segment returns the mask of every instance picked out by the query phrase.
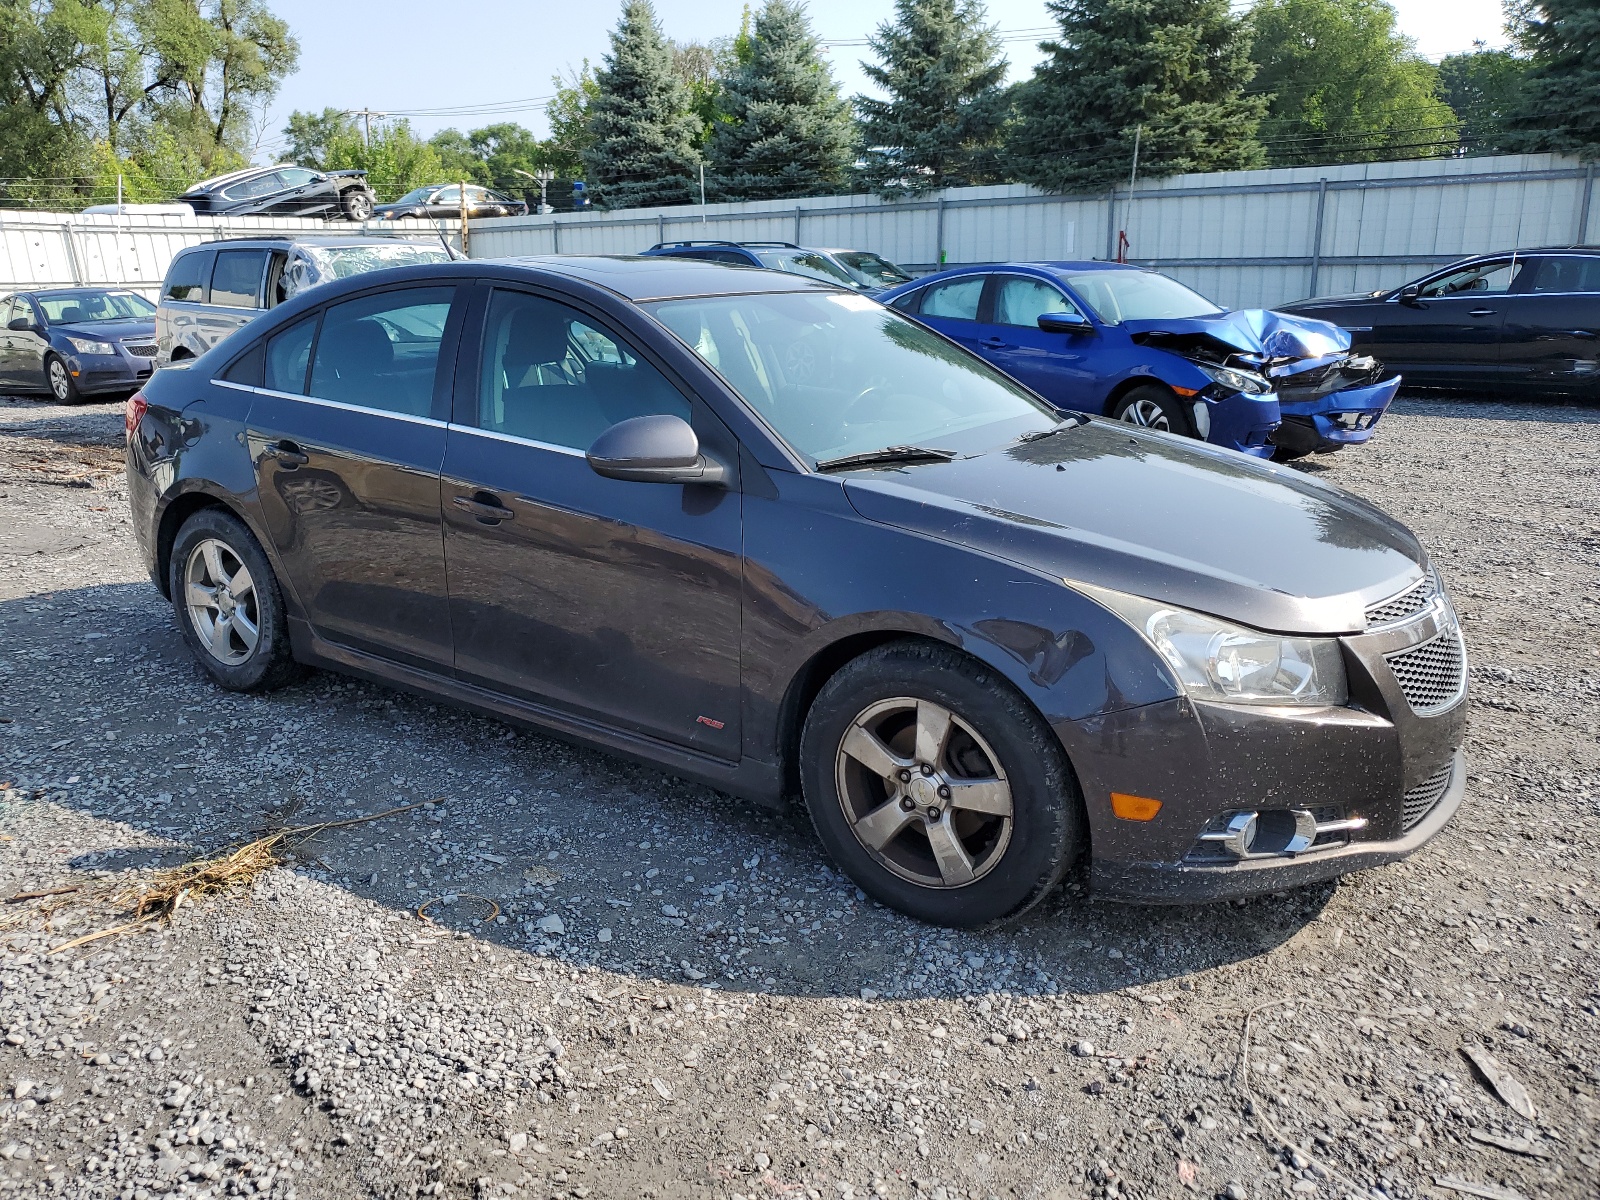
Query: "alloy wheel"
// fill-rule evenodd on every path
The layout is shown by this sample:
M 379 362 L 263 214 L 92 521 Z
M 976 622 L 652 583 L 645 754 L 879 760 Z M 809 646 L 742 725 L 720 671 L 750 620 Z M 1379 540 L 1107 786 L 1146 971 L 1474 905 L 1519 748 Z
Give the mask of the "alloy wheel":
M 1143 427 L 1163 431 L 1171 431 L 1170 420 L 1166 412 L 1153 400 L 1138 398 L 1128 404 L 1121 414 L 1122 421 Z
M 260 638 L 260 612 L 254 581 L 247 566 L 227 544 L 213 537 L 198 542 L 189 554 L 184 573 L 184 602 L 190 621 L 201 642 L 216 660 L 227 665 L 237 665 L 247 660 L 255 650 Z
M 979 880 L 1003 860 L 1013 829 L 1013 794 L 995 752 L 971 726 L 950 709 L 926 700 L 897 696 L 874 703 L 859 714 L 847 728 L 836 753 L 837 792 L 847 824 L 855 838 L 875 861 L 902 878 L 930 888 L 960 888 Z
M 56 399 L 63 402 L 71 398 L 71 381 L 64 363 L 58 359 L 52 358 L 48 366 L 49 383 L 52 393 Z

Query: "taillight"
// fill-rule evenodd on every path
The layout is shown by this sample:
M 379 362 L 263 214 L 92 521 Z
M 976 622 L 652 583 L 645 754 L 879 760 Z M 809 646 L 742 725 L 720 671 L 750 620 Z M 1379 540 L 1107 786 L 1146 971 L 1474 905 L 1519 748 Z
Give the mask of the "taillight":
M 126 436 L 130 438 L 139 426 L 148 409 L 148 403 L 141 392 L 135 392 L 125 403 L 125 426 Z

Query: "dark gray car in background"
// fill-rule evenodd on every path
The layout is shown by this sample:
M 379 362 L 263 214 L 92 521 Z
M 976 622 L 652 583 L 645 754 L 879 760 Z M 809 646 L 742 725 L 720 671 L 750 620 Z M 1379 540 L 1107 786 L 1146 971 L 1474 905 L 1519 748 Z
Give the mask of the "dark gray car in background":
M 308 663 L 380 680 L 589 743 L 769 805 L 802 800 L 834 862 L 876 899 L 926 920 L 972 926 L 1024 911 L 1071 871 L 1108 896 L 1184 902 L 1272 891 L 1403 858 L 1443 828 L 1463 797 L 1466 658 L 1457 617 L 1426 554 L 1406 528 L 1365 502 L 1290 470 L 1159 432 L 1060 413 L 974 355 L 868 298 L 816 280 L 672 258 L 567 257 L 439 264 L 343 280 L 296 296 L 182 370 L 161 371 L 127 409 L 130 502 L 143 556 L 200 665 L 225 688 L 282 687 Z

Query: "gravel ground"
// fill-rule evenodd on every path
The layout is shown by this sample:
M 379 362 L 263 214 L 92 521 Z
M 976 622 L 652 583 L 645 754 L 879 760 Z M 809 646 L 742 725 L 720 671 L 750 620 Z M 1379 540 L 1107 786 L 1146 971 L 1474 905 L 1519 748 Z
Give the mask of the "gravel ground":
M 1287 895 L 1190 909 L 1130 908 L 1066 890 L 1014 926 L 973 935 L 923 927 L 875 906 L 827 866 L 801 814 L 774 814 L 656 772 L 384 689 L 322 673 L 270 697 L 227 695 L 204 681 L 136 560 L 120 477 L 120 409 L 0 401 L 0 897 L 78 885 L 80 893 L 6 903 L 0 913 L 0 1191 L 29 1196 L 522 1197 L 919 1197 L 1592 1197 L 1600 1192 L 1600 911 L 1595 856 L 1600 788 L 1600 412 L 1573 408 L 1409 400 L 1397 405 L 1374 445 L 1305 468 L 1375 500 L 1414 526 L 1435 555 L 1463 613 L 1473 657 L 1470 794 L 1452 828 L 1409 862 Z M 344 819 L 426 801 L 433 806 L 324 832 L 246 891 L 181 907 L 174 921 L 52 952 L 74 938 L 118 924 L 127 906 L 87 898 L 283 825 Z M 1500 1094 L 1463 1051 L 1486 1054 Z

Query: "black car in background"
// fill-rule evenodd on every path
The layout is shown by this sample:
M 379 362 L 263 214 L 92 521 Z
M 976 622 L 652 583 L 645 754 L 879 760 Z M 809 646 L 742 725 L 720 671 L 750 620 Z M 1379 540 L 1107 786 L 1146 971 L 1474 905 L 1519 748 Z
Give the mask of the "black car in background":
M 1407 386 L 1531 395 L 1565 395 L 1600 400 L 1600 246 L 1575 246 L 1517 250 L 1468 258 L 1393 290 L 1308 300 L 1280 306 L 1280 311 L 1327 320 L 1351 332 L 1355 347 L 1368 351 L 1405 377 Z
M 30 291 L 0 297 L 0 392 L 46 393 L 62 404 L 75 403 L 88 396 L 112 393 L 127 395 L 149 377 L 156 357 L 155 306 L 141 295 L 123 289 L 75 288 Z
M 374 215 L 375 197 L 362 170 L 320 171 L 288 164 L 269 167 L 254 167 L 196 183 L 177 198 L 201 215 L 267 215 L 313 217 L 366 221 Z
M 1172 902 L 1269 892 L 1405 857 L 1445 827 L 1465 791 L 1466 654 L 1453 608 L 1417 539 L 1370 504 L 1293 471 L 1150 429 L 1062 414 L 972 353 L 855 291 L 796 275 L 663 258 L 564 256 L 398 268 L 318 285 L 259 318 L 182 370 L 162 370 L 127 407 L 129 500 L 143 558 L 197 660 L 220 686 L 245 691 L 284 685 L 309 663 L 388 682 L 609 749 L 774 806 L 803 802 L 833 861 L 878 900 L 930 921 L 976 926 L 1027 909 L 1071 873 L 1110 895 Z
M 462 188 L 460 184 L 435 184 L 415 189 L 393 202 L 376 206 L 374 216 L 379 219 L 390 220 L 411 218 L 446 219 L 459 218 L 462 206 Z M 467 184 L 465 191 L 466 206 L 469 219 L 528 215 L 528 204 L 503 193 L 477 185 Z

